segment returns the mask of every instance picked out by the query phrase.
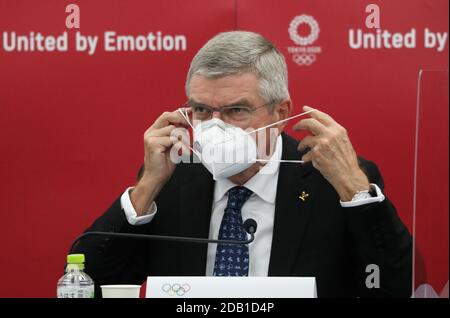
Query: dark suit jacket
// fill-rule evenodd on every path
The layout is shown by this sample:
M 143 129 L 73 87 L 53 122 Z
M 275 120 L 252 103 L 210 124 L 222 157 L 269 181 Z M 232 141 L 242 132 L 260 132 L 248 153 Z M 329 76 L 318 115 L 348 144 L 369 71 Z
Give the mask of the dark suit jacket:
M 318 297 L 389 296 L 409 297 L 411 292 L 412 242 L 410 234 L 397 215 L 395 208 L 387 198 L 382 203 L 373 203 L 359 207 L 341 208 L 337 192 L 312 165 L 281 163 L 279 173 L 272 244 L 269 269 L 269 276 L 314 276 L 317 280 Z M 207 245 L 157 241 L 144 241 L 99 237 L 86 237 L 72 251 L 86 254 L 86 272 L 92 276 L 96 285 L 126 283 L 141 284 L 148 275 L 161 276 L 205 276 Z M 135 227 L 128 223 L 118 198 L 112 205 L 87 231 L 105 231 L 167 235 L 208 238 L 214 186 L 212 176 L 201 164 L 181 163 L 155 200 L 159 211 L 151 223 Z M 284 134 L 282 159 L 299 159 L 301 155 L 296 148 L 299 142 Z M 370 289 L 366 287 L 366 267 L 370 264 L 377 264 L 380 270 L 380 288 Z M 376 183 L 383 190 L 384 185 L 379 171 L 373 163 L 361 159 L 361 165 L 372 183 Z M 303 190 L 310 194 L 305 202 L 299 199 L 299 195 Z

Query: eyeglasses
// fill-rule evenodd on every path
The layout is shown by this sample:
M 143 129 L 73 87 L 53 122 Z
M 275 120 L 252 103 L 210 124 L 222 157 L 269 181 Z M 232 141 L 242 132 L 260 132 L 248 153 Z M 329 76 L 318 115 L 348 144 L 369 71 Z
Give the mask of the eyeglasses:
M 234 105 L 225 106 L 216 108 L 196 102 L 191 100 L 185 103 L 185 107 L 190 107 L 192 111 L 192 115 L 194 119 L 202 121 L 211 119 L 214 112 L 219 112 L 222 120 L 226 121 L 230 121 L 241 122 L 249 120 L 258 109 L 270 104 L 272 103 L 266 103 L 257 107 L 252 107 L 248 105 L 241 105 L 238 103 Z

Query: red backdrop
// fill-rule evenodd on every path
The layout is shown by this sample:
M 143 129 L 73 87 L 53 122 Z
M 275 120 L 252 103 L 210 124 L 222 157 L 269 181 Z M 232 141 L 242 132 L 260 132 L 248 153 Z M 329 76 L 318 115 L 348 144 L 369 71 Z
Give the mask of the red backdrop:
M 360 29 L 368 33 L 376 32 L 365 27 L 365 8 L 369 1 L 349 0 L 344 1 L 310 0 L 299 1 L 247 0 L 210 1 L 206 0 L 116 1 L 97 1 L 77 0 L 81 13 L 81 33 L 101 37 L 94 55 L 75 51 L 71 46 L 67 52 L 7 52 L 0 45 L 0 165 L 1 187 L 0 192 L 2 229 L 0 270 L 5 273 L 0 288 L 0 297 L 54 297 L 57 279 L 61 276 L 66 253 L 72 239 L 89 225 L 128 186 L 132 184 L 143 157 L 142 134 L 162 111 L 173 109 L 185 101 L 184 83 L 190 60 L 201 46 L 218 32 L 239 29 L 259 32 L 275 43 L 286 57 L 289 71 L 291 96 L 298 112 L 306 104 L 327 112 L 348 129 L 352 141 L 359 154 L 377 162 L 385 178 L 386 193 L 394 202 L 404 223 L 412 230 L 413 183 L 417 78 L 420 69 L 448 69 L 448 39 L 442 52 L 424 46 L 424 29 L 448 34 L 448 0 L 376 0 L 381 10 L 381 29 L 404 33 L 416 28 L 417 39 L 416 48 L 353 49 L 349 45 L 349 29 Z M 28 35 L 30 31 L 54 35 L 69 34 L 69 46 L 74 43 L 75 30 L 66 29 L 66 2 L 53 0 L 35 1 L 1 0 L 0 5 L 0 35 L 4 41 L 5 31 Z M 183 34 L 187 40 L 186 51 L 104 52 L 102 38 L 105 31 L 136 35 L 160 31 L 164 34 Z M 293 18 L 302 14 L 311 15 L 320 27 L 319 37 L 309 47 L 320 49 L 311 65 L 299 65 L 293 61 L 289 47 L 301 47 L 292 41 L 287 30 Z M 305 24 L 297 32 L 306 35 L 311 31 Z

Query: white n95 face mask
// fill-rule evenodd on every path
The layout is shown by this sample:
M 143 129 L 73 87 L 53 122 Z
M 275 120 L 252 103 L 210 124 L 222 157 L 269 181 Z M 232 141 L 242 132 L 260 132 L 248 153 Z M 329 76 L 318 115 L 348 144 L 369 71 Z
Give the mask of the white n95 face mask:
M 194 130 L 194 150 L 201 154 L 201 163 L 212 173 L 214 180 L 223 179 L 233 176 L 243 171 L 256 162 L 257 156 L 257 144 L 252 136 L 240 128 L 226 123 L 219 119 L 215 118 L 203 122 L 197 125 Z
M 195 128 L 190 121 L 187 113 L 183 112 L 183 109 L 177 109 L 193 129 L 194 137 L 194 147 L 190 149 L 199 157 L 202 163 L 210 172 L 215 180 L 228 178 L 241 172 L 248 168 L 256 162 L 265 162 L 274 161 L 296 163 L 304 163 L 300 160 L 290 160 L 258 159 L 257 146 L 255 140 L 252 136 L 254 133 L 267 128 L 314 111 L 312 110 L 281 120 L 249 132 L 247 132 L 240 128 L 226 123 L 219 119 L 215 118 L 199 123 Z

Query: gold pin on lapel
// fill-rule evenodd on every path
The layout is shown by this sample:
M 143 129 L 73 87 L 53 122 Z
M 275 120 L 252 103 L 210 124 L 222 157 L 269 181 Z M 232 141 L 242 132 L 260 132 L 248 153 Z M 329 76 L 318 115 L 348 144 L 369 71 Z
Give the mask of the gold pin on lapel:
M 302 202 L 306 202 L 307 198 L 309 197 L 309 193 L 305 192 L 307 191 L 302 191 L 300 195 L 299 194 L 299 198 Z

